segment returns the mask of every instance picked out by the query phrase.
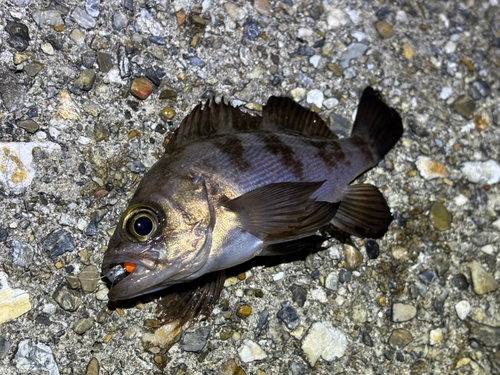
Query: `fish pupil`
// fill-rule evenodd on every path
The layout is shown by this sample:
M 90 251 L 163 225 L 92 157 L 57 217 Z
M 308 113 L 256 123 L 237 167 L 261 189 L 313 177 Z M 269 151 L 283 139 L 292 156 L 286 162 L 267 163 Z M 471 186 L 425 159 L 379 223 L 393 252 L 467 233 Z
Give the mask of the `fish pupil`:
M 134 221 L 134 229 L 137 234 L 141 236 L 146 236 L 150 234 L 152 232 L 153 228 L 153 224 L 152 220 L 148 217 L 147 216 L 143 216 Z

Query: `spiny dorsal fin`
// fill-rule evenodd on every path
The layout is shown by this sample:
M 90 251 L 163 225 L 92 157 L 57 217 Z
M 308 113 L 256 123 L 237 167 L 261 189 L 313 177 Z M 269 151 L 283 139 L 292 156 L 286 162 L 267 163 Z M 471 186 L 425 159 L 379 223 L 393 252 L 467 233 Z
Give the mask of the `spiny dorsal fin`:
M 271 96 L 263 110 L 263 114 L 262 127 L 266 129 L 272 129 L 274 130 L 285 129 L 308 135 L 333 139 L 338 139 L 337 135 L 333 133 L 319 115 L 301 106 L 290 98 Z
M 227 104 L 222 99 L 220 103 L 216 103 L 214 99 L 209 99 L 203 108 L 201 104 L 196 106 L 193 110 L 182 122 L 171 137 L 165 147 L 167 153 L 171 152 L 178 147 L 182 146 L 198 138 L 211 135 L 218 133 L 226 133 L 255 130 L 260 128 L 262 120 L 261 116 L 253 116 Z

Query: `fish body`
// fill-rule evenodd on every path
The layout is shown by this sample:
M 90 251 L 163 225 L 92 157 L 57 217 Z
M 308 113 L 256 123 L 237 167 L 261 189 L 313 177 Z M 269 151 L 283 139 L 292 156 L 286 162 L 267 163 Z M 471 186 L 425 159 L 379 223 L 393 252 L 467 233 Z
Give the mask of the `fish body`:
M 375 90 L 368 88 L 363 93 L 351 137 L 340 139 L 330 131 L 320 117 L 287 98 L 271 97 L 263 110 L 262 117 L 252 116 L 225 104 L 212 102 L 198 106 L 186 118 L 166 146 L 166 153 L 144 176 L 110 241 L 103 263 L 103 275 L 108 274 L 112 268 L 125 263 L 137 264 L 131 273 L 110 289 L 109 300 L 123 300 L 194 280 L 206 280 L 197 285 L 194 291 L 188 292 L 181 305 L 191 311 L 215 300 L 222 286 L 224 270 L 258 256 L 271 255 L 295 251 L 315 235 L 319 228 L 329 223 L 354 235 L 377 238 L 384 234 L 393 217 L 381 193 L 372 184 L 349 185 L 355 178 L 378 163 L 402 135 L 401 119 L 395 110 L 386 105 Z

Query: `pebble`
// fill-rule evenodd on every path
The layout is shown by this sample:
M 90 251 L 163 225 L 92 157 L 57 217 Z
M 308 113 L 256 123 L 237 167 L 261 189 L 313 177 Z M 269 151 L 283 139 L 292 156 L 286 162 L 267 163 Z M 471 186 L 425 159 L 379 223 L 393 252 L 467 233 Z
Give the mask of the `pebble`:
M 472 339 L 487 347 L 497 347 L 500 343 L 500 327 L 494 327 L 487 325 L 478 323 L 470 319 L 469 324 L 470 331 L 469 332 L 469 339 Z
M 479 100 L 483 98 L 485 98 L 489 96 L 491 92 L 491 89 L 489 84 L 482 80 L 474 80 L 470 85 L 470 87 L 468 91 L 468 95 L 470 96 L 475 100 Z
M 201 67 L 203 67 L 207 64 L 197 56 L 190 56 L 186 54 L 184 54 L 183 57 L 184 59 L 188 60 L 191 65 Z M 240 50 L 240 57 L 241 55 L 241 48 Z
M 86 318 L 80 319 L 75 322 L 74 323 L 72 328 L 74 332 L 80 335 L 84 334 L 86 332 L 90 329 L 91 329 L 94 323 L 94 319 L 93 317 L 90 317 Z
M 462 300 L 455 305 L 455 310 L 459 319 L 464 320 L 467 318 L 471 310 L 471 306 L 469 302 L 465 300 Z
M 449 98 L 453 93 L 453 89 L 450 87 L 445 86 L 444 88 L 443 86 L 440 92 L 440 99 L 445 100 Z
M 463 274 L 458 274 L 453 276 L 452 281 L 453 285 L 454 285 L 460 290 L 467 290 L 469 286 L 469 282 L 467 280 L 466 276 Z
M 192 352 L 200 353 L 203 349 L 207 343 L 208 338 L 210 334 L 210 327 L 201 327 L 191 332 L 185 332 L 183 336 L 182 342 L 182 346 L 185 351 Z
M 413 59 L 414 55 L 414 51 L 410 44 L 411 43 L 405 42 L 402 46 L 402 52 L 403 58 L 404 56 L 406 60 L 410 61 Z
M 335 359 L 344 356 L 348 343 L 346 335 L 340 330 L 334 327 L 333 323 L 329 321 L 317 322 L 313 324 L 305 338 L 303 339 L 301 347 L 310 365 L 313 367 L 321 356 L 325 361 L 331 361 Z
M 109 53 L 103 52 L 98 52 L 98 60 L 99 68 L 102 73 L 108 73 L 113 67 L 112 57 Z
M 324 4 L 325 8 L 325 12 L 327 16 L 327 24 L 329 30 L 334 30 L 346 25 L 349 23 L 349 19 L 346 13 L 339 9 L 334 7 L 332 3 L 326 2 Z
M 260 346 L 251 340 L 245 339 L 242 346 L 238 349 L 238 353 L 242 361 L 246 363 L 252 362 L 257 360 L 261 360 L 267 358 L 266 354 L 260 347 Z
M 56 10 L 44 10 L 42 11 L 36 11 L 32 13 L 33 20 L 37 23 L 38 26 L 52 26 L 63 25 L 64 23 L 60 13 Z
M 99 15 L 100 0 L 86 0 L 85 3 L 85 8 L 88 14 L 96 19 Z
M 348 270 L 344 269 L 341 269 L 339 272 L 339 281 L 344 284 L 345 283 L 349 283 L 351 280 L 352 272 Z
M 93 357 L 88 364 L 86 370 L 85 375 L 99 375 L 100 371 L 100 366 L 98 360 L 94 357 Z
M 445 165 L 437 162 L 426 156 L 419 156 L 416 161 L 416 165 L 419 172 L 423 178 L 427 180 L 444 177 L 446 174 L 446 169 Z
M 356 59 L 364 55 L 366 51 L 367 51 L 369 47 L 365 44 L 361 43 L 351 43 L 343 52 L 340 59 L 339 64 L 342 69 L 345 69 L 349 67 L 350 63 L 351 60 Z
M 167 106 L 160 111 L 160 115 L 163 120 L 166 121 L 167 121 L 173 118 L 175 114 L 175 112 L 171 107 Z
M 306 93 L 305 89 L 300 87 L 293 89 L 290 93 L 295 102 L 299 102 L 305 97 Z
M 259 35 L 260 31 L 257 26 L 258 25 L 257 21 L 250 17 L 249 17 L 244 24 L 245 31 L 244 34 L 244 38 L 246 38 L 252 41 L 256 39 Z
M 81 90 L 84 91 L 88 91 L 92 89 L 95 79 L 96 75 L 94 69 L 85 69 L 81 74 L 79 78 L 75 81 L 75 85 Z
M 76 311 L 81 303 L 81 299 L 80 294 L 76 291 L 68 288 L 67 284 L 60 284 L 54 292 L 52 296 L 54 300 L 58 303 L 63 310 L 68 311 Z
M 50 56 L 54 55 L 55 53 L 55 51 L 52 45 L 53 44 L 47 43 L 43 43 L 41 46 L 42 51 L 46 54 Z
M 390 346 L 397 350 L 400 350 L 413 341 L 413 337 L 410 331 L 409 330 L 400 328 L 402 329 L 394 329 L 391 334 L 389 340 L 389 342 Z
M 42 372 L 47 373 L 50 375 L 59 375 L 59 371 L 51 348 L 47 345 L 43 343 L 35 343 L 30 338 L 19 342 L 17 350 L 13 361 L 18 371 L 25 373 Z
M 117 31 L 121 31 L 123 29 L 127 26 L 129 22 L 129 18 L 127 14 L 123 11 L 120 10 L 113 14 L 113 26 Z
M 474 292 L 479 295 L 487 294 L 496 290 L 498 286 L 496 281 L 492 274 L 488 272 L 482 267 L 480 263 L 476 261 L 468 262 L 468 266 L 471 271 L 471 276 L 473 288 Z
M 367 316 L 366 303 L 361 301 L 355 301 L 351 306 L 351 307 L 349 311 L 349 317 L 352 322 L 356 324 L 362 324 L 366 322 L 367 320 Z
M 136 161 L 132 161 L 126 164 L 127 168 L 132 172 L 137 174 L 140 173 L 144 172 L 146 170 L 146 166 L 140 161 L 134 160 Z
M 392 27 L 388 22 L 382 20 L 375 23 L 375 27 L 379 34 L 384 38 L 389 38 L 393 36 L 394 32 L 393 28 Z
M 491 364 L 492 374 L 498 375 L 499 373 L 500 375 L 500 350 L 497 350 L 497 351 L 489 356 L 489 360 Z
M 369 259 L 377 259 L 380 253 L 380 249 L 378 244 L 376 241 L 372 240 L 368 240 L 365 244 L 365 248 L 367 255 Z
M 323 103 L 323 106 L 328 109 L 332 109 L 338 105 L 339 103 L 338 99 L 334 98 L 328 98 L 330 99 L 326 99 Z
M 338 278 L 336 273 L 334 272 L 332 272 L 328 274 L 325 280 L 325 288 L 330 290 L 335 291 L 338 289 Z
M 71 16 L 74 21 L 80 26 L 86 29 L 91 29 L 95 28 L 96 24 L 96 20 L 81 8 L 77 6 L 74 10 Z
M 437 313 L 442 315 L 444 312 L 444 304 L 449 295 L 448 290 L 444 290 L 432 300 L 432 305 L 436 311 Z
M 246 17 L 246 12 L 243 8 L 238 7 L 232 3 L 226 2 L 224 5 L 224 7 L 229 16 L 232 20 L 239 21 Z
M 267 324 L 269 315 L 269 311 L 265 308 L 259 315 L 258 322 L 254 332 L 255 336 L 255 338 L 258 338 L 264 330 Z
M 98 268 L 94 265 L 89 265 L 82 270 L 79 275 L 78 278 L 80 282 L 82 289 L 85 293 L 92 293 L 96 289 L 99 279 L 99 272 Z
M 293 330 L 299 326 L 300 324 L 301 319 L 296 310 L 289 302 L 284 302 L 281 309 L 277 314 L 277 317 L 286 325 L 289 330 Z
M 29 295 L 26 291 L 19 289 L 13 289 L 8 285 L 7 278 L 7 274 L 3 272 L 0 272 L 0 325 L 4 323 L 15 319 L 31 310 L 31 304 Z
M 472 119 L 476 108 L 476 105 L 473 99 L 466 95 L 461 95 L 455 100 L 454 104 L 454 108 L 457 112 L 463 116 L 468 119 Z
M 323 93 L 321 90 L 315 89 L 316 90 L 312 90 L 307 93 L 307 99 L 306 99 L 308 104 L 312 104 L 316 105 L 317 108 L 321 108 L 323 103 L 324 97 Z
M 249 316 L 252 312 L 252 307 L 248 305 L 245 304 L 243 305 L 238 306 L 236 313 L 236 315 L 240 317 L 241 318 L 245 318 Z
M 34 77 L 44 68 L 44 64 L 43 64 L 39 62 L 32 62 L 27 64 L 26 64 L 23 69 L 29 77 Z
M 344 245 L 343 247 L 345 259 L 346 259 L 346 268 L 350 270 L 352 270 L 357 268 L 361 265 L 362 261 L 362 259 L 361 255 L 359 251 L 356 247 L 349 245 Z
M 72 252 L 75 248 L 75 243 L 73 238 L 71 234 L 65 230 L 59 230 L 53 232 L 47 236 L 43 242 L 43 246 L 45 251 L 49 252 L 49 255 L 52 259 L 63 254 L 67 252 Z
M 132 83 L 130 91 L 134 96 L 142 100 L 146 99 L 153 91 L 153 87 L 152 83 L 148 80 L 144 78 L 136 78 Z
M 418 275 L 419 279 L 425 284 L 428 285 L 432 284 L 437 278 L 437 276 L 435 272 L 431 270 L 425 270 Z
M 389 8 L 385 7 L 383 7 L 377 11 L 376 14 L 376 15 L 379 20 L 384 20 L 388 18 L 390 14 L 390 12 Z
M 0 360 L 4 359 L 7 355 L 11 346 L 10 342 L 5 339 L 4 337 L 0 337 Z
M 292 299 L 299 307 L 303 307 L 306 301 L 307 297 L 307 290 L 302 287 L 298 285 L 294 284 L 290 287 L 290 291 L 292 292 Z
M 31 265 L 33 258 L 34 254 L 34 250 L 32 246 L 25 242 L 14 239 L 11 243 L 9 250 L 9 256 L 11 257 L 13 264 L 20 267 L 27 268 Z
M 500 181 L 500 165 L 494 160 L 490 159 L 490 160 L 482 162 L 478 161 L 469 161 L 462 164 L 461 170 L 469 182 L 493 185 Z
M 435 228 L 441 231 L 445 231 L 450 229 L 451 227 L 452 216 L 444 205 L 439 202 L 434 202 L 432 206 L 430 211 L 429 218 Z
M 408 304 L 398 303 L 394 303 L 392 307 L 392 318 L 393 322 L 405 322 L 411 320 L 415 317 L 417 313 L 417 309 L 413 306 Z
M 135 18 L 134 27 L 137 32 L 144 34 L 150 34 L 154 36 L 159 36 L 163 37 L 165 33 L 162 24 L 155 20 L 155 19 L 148 10 L 144 8 L 141 8 Z
M 313 67 L 317 69 L 318 68 L 321 61 L 321 56 L 317 55 L 313 55 L 309 60 L 309 61 Z
M 35 121 L 31 120 L 22 120 L 17 123 L 18 124 L 16 125 L 25 130 L 29 133 L 32 134 L 36 133 L 39 129 L 39 127 L 37 123 Z
M 7 26 L 6 24 L 5 31 L 9 34 L 10 38 L 9 41 L 9 45 L 18 51 L 21 52 L 25 51 L 28 48 L 30 39 L 29 31 L 26 25 L 17 22 L 7 21 Z
M 82 53 L 81 56 L 82 65 L 88 69 L 93 68 L 94 64 L 96 60 L 96 53 L 92 50 L 89 49 Z
M 5 242 L 7 239 L 9 235 L 7 230 L 4 228 L 0 227 L 0 242 Z
M 442 341 L 443 337 L 443 333 L 441 329 L 439 327 L 438 329 L 434 329 L 430 331 L 429 336 L 429 344 L 431 345 L 435 345 Z
M 234 359 L 230 359 L 220 365 L 219 371 L 219 375 L 234 375 L 237 370 L 238 366 L 235 360 Z
M 270 9 L 270 5 L 268 0 L 254 0 L 253 4 L 258 13 L 266 17 L 269 17 L 271 14 Z

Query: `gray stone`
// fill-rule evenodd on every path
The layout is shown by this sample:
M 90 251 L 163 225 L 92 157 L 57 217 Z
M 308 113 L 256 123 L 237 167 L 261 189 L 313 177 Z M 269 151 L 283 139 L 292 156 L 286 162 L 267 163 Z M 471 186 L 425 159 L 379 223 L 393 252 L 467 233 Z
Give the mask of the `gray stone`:
M 442 315 L 444 312 L 444 304 L 449 294 L 447 290 L 444 290 L 432 300 L 432 304 L 437 313 Z
M 146 168 L 142 162 L 136 160 L 126 164 L 127 167 L 131 172 L 136 173 L 140 173 L 145 171 L 146 169 Z
M 114 14 L 113 17 L 113 26 L 117 31 L 121 31 L 123 29 L 127 26 L 129 22 L 129 18 L 127 14 L 120 10 Z
M 121 44 L 118 48 L 117 53 L 118 67 L 119 65 L 120 74 L 121 78 L 129 77 L 130 73 L 130 61 L 127 56 L 125 47 Z
M 75 243 L 73 238 L 71 234 L 65 230 L 60 230 L 53 232 L 46 237 L 43 243 L 44 249 L 49 252 L 49 256 L 52 258 L 59 256 L 67 252 L 72 252 L 75 248 Z
M 394 303 L 392 307 L 392 320 L 395 322 L 405 322 L 413 319 L 416 315 L 417 314 L 417 310 L 414 306 L 406 304 L 400 303 Z
M 89 265 L 82 270 L 79 275 L 78 278 L 80 282 L 82 289 L 85 293 L 92 293 L 96 289 L 99 279 L 99 271 L 95 265 Z
M 26 25 L 17 22 L 7 21 L 7 26 L 6 24 L 5 31 L 9 34 L 10 38 L 9 41 L 9 45 L 18 51 L 23 52 L 28 48 L 30 39 L 29 30 Z
M 14 264 L 20 267 L 27 268 L 31 265 L 33 258 L 34 254 L 34 250 L 32 246 L 25 242 L 17 240 L 13 240 L 9 249 L 9 254 L 12 260 L 13 264 Z
M 67 284 L 60 284 L 56 289 L 53 294 L 53 298 L 60 306 L 63 310 L 68 311 L 76 311 L 81 303 L 81 299 L 80 294 L 76 291 L 68 288 Z
M 295 308 L 288 302 L 282 304 L 282 309 L 278 312 L 277 317 L 286 325 L 288 329 L 293 330 L 299 326 L 300 324 L 300 317 L 297 312 Z
M 292 299 L 297 305 L 301 307 L 305 304 L 307 297 L 307 291 L 302 287 L 298 285 L 294 284 L 290 287 L 290 291 L 292 292 Z
M 23 85 L 19 84 L 17 77 L 9 73 L 0 74 L 0 86 L 3 88 L 0 91 L 0 96 L 2 100 L 4 106 L 8 112 L 12 112 L 24 107 L 25 101 L 25 90 Z
M 28 373 L 32 373 L 36 371 L 40 371 L 47 372 L 51 375 L 59 375 L 59 371 L 51 349 L 50 347 L 42 343 L 35 343 L 30 339 L 20 341 L 17 351 L 13 360 L 19 372 Z
M 96 75 L 94 70 L 92 69 L 85 69 L 81 74 L 79 78 L 75 81 L 75 85 L 81 90 L 86 91 L 88 91 L 92 89 L 95 79 Z
M 81 8 L 77 6 L 74 10 L 71 16 L 72 18 L 77 24 L 86 29 L 91 29 L 95 27 L 96 25 L 96 20 Z
M 0 360 L 6 357 L 8 353 L 11 346 L 10 342 L 5 339 L 6 338 L 0 337 Z
M 472 119 L 476 108 L 476 105 L 474 101 L 469 96 L 465 95 L 461 95 L 455 100 L 454 105 L 455 110 L 460 114 L 468 119 Z
M 472 321 L 470 321 L 469 326 L 470 329 L 469 334 L 469 339 L 472 339 L 487 347 L 495 347 L 500 345 L 500 327 L 493 327 L 488 325 L 482 324 Z
M 113 67 L 112 57 L 110 54 L 103 52 L 99 52 L 98 54 L 98 58 L 99 68 L 102 73 L 108 73 Z
M 92 317 L 88 317 L 90 318 L 84 318 L 77 321 L 73 324 L 73 331 L 78 334 L 81 335 L 85 333 L 87 331 L 92 327 L 94 323 L 94 318 Z
M 410 331 L 409 331 L 405 329 L 397 329 L 393 330 L 389 339 L 389 342 L 390 346 L 397 350 L 400 350 L 413 341 L 413 337 Z
M 490 95 L 491 91 L 491 89 L 489 84 L 482 80 L 476 80 L 471 83 L 468 93 L 474 100 L 481 100 L 479 99 L 485 98 Z
M 93 17 L 96 18 L 98 17 L 100 12 L 99 11 L 100 4 L 100 0 L 86 0 L 85 3 L 85 8 L 88 14 Z
M 37 24 L 39 26 L 50 26 L 63 25 L 64 23 L 60 13 L 56 10 L 45 10 L 41 11 L 37 11 L 33 12 L 32 16 L 34 20 Z
M 202 351 L 206 344 L 210 333 L 210 327 L 202 327 L 192 332 L 185 332 L 183 339 L 182 346 L 185 351 L 192 352 L 196 352 L 198 353 Z
M 343 52 L 340 59 L 339 64 L 343 69 L 345 69 L 349 67 L 350 63 L 351 60 L 356 59 L 364 55 L 366 51 L 367 51 L 369 47 L 365 44 L 361 43 L 351 43 Z
M 431 270 L 425 270 L 418 275 L 419 279 L 425 284 L 428 285 L 432 284 L 437 278 L 437 276 L 435 272 Z
M 82 65 L 89 69 L 93 68 L 94 64 L 96 60 L 96 53 L 92 50 L 89 49 L 82 53 L 81 56 Z

